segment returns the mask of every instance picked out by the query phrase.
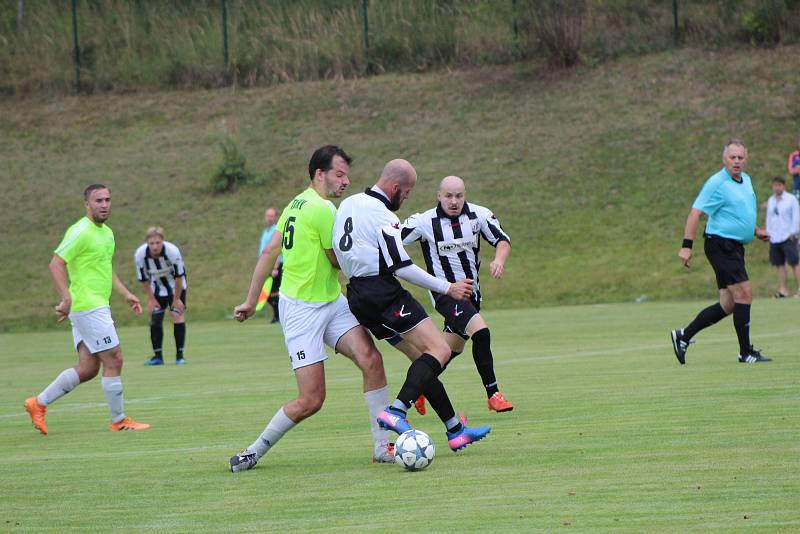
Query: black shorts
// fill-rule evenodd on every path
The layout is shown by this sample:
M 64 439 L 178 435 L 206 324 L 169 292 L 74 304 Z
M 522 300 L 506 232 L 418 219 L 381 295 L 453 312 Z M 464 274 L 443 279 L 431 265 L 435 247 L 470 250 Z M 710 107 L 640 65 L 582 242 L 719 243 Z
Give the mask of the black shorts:
M 360 323 L 368 329 L 379 340 L 388 339 L 398 334 L 402 334 L 411 330 L 428 317 L 427 313 L 409 292 L 405 290 L 393 275 L 361 277 L 351 278 L 347 288 L 347 298 L 350 309 Z
M 473 300 L 457 300 L 445 294 L 434 294 L 435 309 L 441 314 L 444 319 L 444 331 L 454 333 L 466 340 L 470 337 L 466 333 L 466 329 L 469 322 L 473 317 L 479 314 L 480 306 L 480 301 L 473 302 Z
M 272 285 L 270 290 L 270 294 L 277 294 L 279 291 L 282 279 L 283 265 L 281 262 L 278 267 L 278 275 L 272 279 Z
M 785 265 L 787 263 L 793 267 L 797 265 L 799 260 L 798 253 L 798 242 L 795 240 L 789 239 L 780 243 L 770 243 L 769 254 L 769 258 L 770 264 L 777 267 Z
M 174 295 L 170 294 L 166 296 L 156 296 L 156 300 L 158 303 L 160 308 L 165 311 L 169 310 L 171 307 Z M 186 306 L 186 289 L 182 289 L 180 297 L 181 302 Z
M 706 234 L 704 242 L 704 252 L 715 273 L 718 288 L 723 289 L 731 285 L 749 280 L 745 267 L 745 253 L 744 246 L 740 242 L 719 236 Z

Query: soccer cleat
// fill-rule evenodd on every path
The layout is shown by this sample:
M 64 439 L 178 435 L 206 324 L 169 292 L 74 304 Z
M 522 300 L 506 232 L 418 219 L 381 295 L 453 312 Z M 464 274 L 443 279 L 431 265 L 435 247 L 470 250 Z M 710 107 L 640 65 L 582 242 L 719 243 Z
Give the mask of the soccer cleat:
M 416 400 L 414 403 L 414 406 L 416 410 L 419 414 L 420 415 L 424 416 L 426 413 L 425 397 L 424 395 L 420 395 Z
M 236 472 L 245 471 L 253 468 L 257 464 L 258 460 L 255 453 L 250 453 L 245 450 L 230 458 L 230 468 L 231 472 Z
M 446 432 L 449 447 L 455 452 L 476 441 L 483 439 L 491 431 L 491 427 L 486 426 L 476 427 L 472 427 L 462 426 L 461 430 L 453 433 L 450 432 Z
M 150 428 L 150 424 L 143 423 L 139 423 L 135 422 L 132 418 L 126 416 L 123 419 L 116 423 L 112 421 L 109 424 L 109 431 L 113 432 L 120 431 L 124 431 L 145 430 Z
M 387 463 L 391 464 L 395 463 L 394 452 L 394 443 L 382 443 L 376 445 L 374 451 L 372 459 L 372 463 Z
M 689 345 L 695 341 L 691 340 L 685 340 L 683 337 L 683 329 L 671 330 L 671 341 L 675 355 L 681 365 L 685 365 L 685 355 Z
M 510 402 L 506 400 L 502 393 L 498 391 L 493 394 L 487 401 L 489 411 L 503 412 L 512 411 L 514 407 Z
M 396 432 L 397 434 L 401 434 L 411 429 L 405 414 L 396 409 L 391 406 L 388 406 L 378 414 L 377 421 L 380 427 L 386 429 Z
M 153 366 L 164 365 L 164 363 L 163 358 L 157 357 L 154 356 L 149 359 L 145 361 L 145 365 L 148 366 Z
M 175 363 L 177 365 L 184 365 L 187 363 L 184 357 L 177 357 Z
M 24 401 L 24 406 L 31 418 L 33 425 L 41 434 L 46 435 L 49 433 L 45 424 L 45 416 L 47 407 L 39 404 L 37 399 L 35 396 L 29 398 Z
M 769 362 L 773 359 L 762 356 L 759 350 L 756 350 L 751 344 L 749 352 L 745 354 L 737 356 L 740 363 L 748 363 Z

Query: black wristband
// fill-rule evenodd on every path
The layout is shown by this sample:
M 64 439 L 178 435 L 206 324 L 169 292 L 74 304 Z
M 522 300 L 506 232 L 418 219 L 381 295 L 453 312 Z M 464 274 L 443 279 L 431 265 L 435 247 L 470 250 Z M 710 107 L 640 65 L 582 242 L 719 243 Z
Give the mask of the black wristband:
M 693 245 L 693 240 L 684 238 L 683 240 L 682 247 L 683 248 L 687 248 L 691 249 Z

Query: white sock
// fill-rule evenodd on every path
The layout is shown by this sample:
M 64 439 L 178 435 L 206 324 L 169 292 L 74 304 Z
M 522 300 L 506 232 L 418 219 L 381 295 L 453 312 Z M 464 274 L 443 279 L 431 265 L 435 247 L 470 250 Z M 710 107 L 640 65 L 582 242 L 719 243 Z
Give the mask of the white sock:
M 375 447 L 384 447 L 390 441 L 390 431 L 380 428 L 377 421 L 378 413 L 388 405 L 388 385 L 381 388 L 365 392 L 363 395 L 365 403 L 368 409 L 370 421 L 370 425 L 372 437 Z
M 287 417 L 282 406 L 272 418 L 257 440 L 248 447 L 247 451 L 256 453 L 257 458 L 264 456 L 283 436 L 287 432 L 297 424 Z
M 103 376 L 101 380 L 102 388 L 107 399 L 111 418 L 113 422 L 117 423 L 125 417 L 124 411 L 123 388 L 120 376 L 114 377 L 107 377 Z
M 74 368 L 68 368 L 61 372 L 52 383 L 45 388 L 37 397 L 37 402 L 41 405 L 46 406 L 65 395 L 77 386 L 80 382 L 79 376 Z

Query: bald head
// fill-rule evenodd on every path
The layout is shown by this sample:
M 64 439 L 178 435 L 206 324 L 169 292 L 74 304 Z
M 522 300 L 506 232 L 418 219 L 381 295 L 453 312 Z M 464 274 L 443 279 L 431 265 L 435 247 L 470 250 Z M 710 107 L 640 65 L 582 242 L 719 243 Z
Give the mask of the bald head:
M 388 162 L 383 169 L 379 182 L 392 183 L 397 183 L 405 185 L 416 183 L 417 175 L 413 166 L 407 161 L 403 159 L 395 159 Z
M 393 211 L 396 211 L 408 197 L 416 184 L 417 178 L 417 173 L 413 166 L 407 161 L 403 159 L 395 159 L 390 161 L 386 164 L 376 185 L 386 194 L 389 199 Z
M 445 213 L 452 217 L 458 216 L 462 211 L 465 201 L 465 184 L 460 177 L 450 175 L 446 177 L 440 182 L 439 189 L 437 193 L 437 198 Z
M 274 208 L 270 207 L 265 210 L 264 217 L 264 222 L 267 227 L 273 226 L 277 221 L 277 213 Z

